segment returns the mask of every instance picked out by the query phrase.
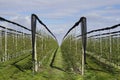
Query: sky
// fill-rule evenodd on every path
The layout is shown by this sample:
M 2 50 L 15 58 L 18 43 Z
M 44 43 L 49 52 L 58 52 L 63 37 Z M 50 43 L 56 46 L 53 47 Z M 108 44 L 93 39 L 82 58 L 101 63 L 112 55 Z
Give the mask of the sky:
M 95 29 L 111 26 L 116 24 L 120 23 L 120 0 L 0 0 L 0 16 L 6 18 L 6 19 L 14 21 L 23 25 L 29 28 L 31 28 L 31 14 L 33 13 L 37 15 L 48 27 L 55 35 L 59 41 L 60 43 L 62 39 L 62 38 L 66 33 L 74 24 L 77 21 L 83 16 L 87 18 L 87 31 L 89 31 Z

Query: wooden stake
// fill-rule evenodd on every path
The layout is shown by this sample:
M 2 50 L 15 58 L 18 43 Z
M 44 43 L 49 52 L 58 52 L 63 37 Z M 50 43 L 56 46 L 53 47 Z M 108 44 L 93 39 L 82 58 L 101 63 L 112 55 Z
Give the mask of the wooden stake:
M 33 72 L 37 72 L 38 70 L 37 59 L 36 46 L 36 18 L 33 14 L 31 18 L 31 22 L 32 36 L 32 53 L 33 67 Z
M 81 17 L 84 19 L 82 19 L 81 28 L 82 40 L 82 75 L 84 75 L 84 67 L 86 66 L 84 66 L 86 62 L 86 45 L 87 37 L 86 39 L 87 35 L 86 37 L 87 28 L 86 30 L 87 27 L 86 22 L 86 18 L 85 17 Z

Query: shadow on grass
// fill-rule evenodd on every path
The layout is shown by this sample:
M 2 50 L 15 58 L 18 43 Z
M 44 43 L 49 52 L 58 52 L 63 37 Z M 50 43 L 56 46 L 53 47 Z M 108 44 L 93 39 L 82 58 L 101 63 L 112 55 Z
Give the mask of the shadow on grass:
M 14 64 L 12 65 L 14 66 L 20 70 L 20 71 L 24 72 L 24 70 L 20 65 Z
M 56 55 L 58 50 L 58 48 L 57 48 L 54 53 L 53 57 L 51 61 L 50 66 L 52 68 L 58 69 L 58 70 L 66 72 L 66 71 L 59 67 L 53 65 L 53 64 L 55 60 Z
M 20 65 L 16 64 L 30 56 L 30 54 L 26 56 L 18 60 L 11 64 L 12 65 L 19 69 L 19 70 L 23 72 L 27 69 L 31 69 L 31 66 L 28 65 L 32 63 L 28 63 L 31 61 L 29 61 L 25 64 Z
M 90 66 L 91 63 L 88 62 L 86 65 L 86 69 L 89 70 L 97 71 L 109 73 L 114 74 L 119 74 L 120 72 L 118 69 L 116 69 L 113 67 L 104 63 L 99 61 L 95 58 L 92 56 L 87 54 L 87 55 L 89 58 L 90 60 L 91 58 L 92 63 L 93 63 L 99 66 L 99 67 L 94 66 Z

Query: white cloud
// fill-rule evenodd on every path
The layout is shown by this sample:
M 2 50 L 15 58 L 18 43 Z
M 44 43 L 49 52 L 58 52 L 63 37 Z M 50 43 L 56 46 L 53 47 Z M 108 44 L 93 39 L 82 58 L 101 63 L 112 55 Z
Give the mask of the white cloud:
M 49 17 L 53 16 L 51 17 L 55 18 L 53 17 L 58 15 L 59 18 L 59 16 L 64 17 L 69 15 L 73 15 L 74 13 L 81 12 L 81 11 L 86 9 L 90 9 L 103 6 L 110 6 L 116 4 L 118 4 L 120 1 L 118 0 L 105 1 L 103 0 L 95 1 L 97 0 L 81 0 L 83 1 L 77 0 L 55 0 L 51 1 L 47 0 L 18 0 L 20 1 L 16 0 L 9 0 L 11 1 L 5 0 L 0 0 L 0 9 L 5 12 L 9 11 L 10 13 L 10 11 L 13 12 L 13 11 L 17 13 L 16 14 L 20 12 L 36 12 L 48 17 L 49 15 Z M 48 12 L 46 14 L 46 11 L 50 11 Z
M 72 25 L 82 16 L 86 16 L 88 21 L 88 30 L 90 30 L 100 28 L 107 26 L 111 26 L 115 24 L 119 23 L 120 17 L 120 6 L 119 7 L 119 8 L 113 6 L 118 5 L 120 5 L 120 4 L 120 0 L 83 0 L 51 0 L 53 1 L 47 0 L 9 0 L 11 1 L 5 0 L 0 0 L 0 16 L 4 17 L 19 23 L 30 28 L 31 25 L 30 21 L 30 17 L 31 13 L 36 13 L 39 17 L 50 29 L 59 39 L 60 35 L 62 35 L 63 36 Z M 51 22 L 52 21 L 54 22 Z
M 14 21 L 29 28 L 32 28 L 30 27 L 31 25 L 31 20 L 30 16 L 24 16 L 26 17 L 18 16 L 14 16 L 16 17 L 11 17 L 10 20 Z

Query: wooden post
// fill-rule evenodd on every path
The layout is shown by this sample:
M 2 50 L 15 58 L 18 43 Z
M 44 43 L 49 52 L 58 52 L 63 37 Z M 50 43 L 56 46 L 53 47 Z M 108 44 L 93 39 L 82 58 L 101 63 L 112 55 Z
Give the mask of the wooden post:
M 2 30 L 0 30 L 0 44 L 1 48 L 0 49 L 0 53 L 1 51 L 3 55 L 2 47 L 3 49 L 2 44 Z M 2 61 L 2 57 L 0 57 L 0 63 Z
M 15 49 L 16 53 L 15 54 L 17 58 L 18 47 L 17 49 L 18 46 L 17 45 L 17 40 L 18 36 L 17 38 L 18 35 L 16 30 L 15 33 Z
M 7 61 L 8 56 L 7 51 L 7 29 L 5 27 L 5 56 L 4 61 Z
M 37 59 L 36 46 L 36 36 L 35 38 L 36 30 L 36 18 L 33 14 L 31 17 L 31 22 L 32 36 L 32 53 L 33 67 L 33 72 L 37 72 L 38 70 Z
M 26 35 L 23 30 L 22 36 L 23 36 L 22 40 L 23 38 L 23 55 L 25 52 L 25 41 Z
M 112 50 L 112 37 L 110 33 L 110 29 L 109 32 L 109 43 L 110 47 L 109 58 L 109 62 L 111 62 L 111 58 Z
M 86 43 L 87 39 L 86 36 L 87 38 L 86 34 L 87 30 L 86 19 L 85 17 L 82 17 L 81 28 L 82 40 L 82 75 L 84 75 L 84 67 L 86 66 L 84 66 L 86 62 Z

